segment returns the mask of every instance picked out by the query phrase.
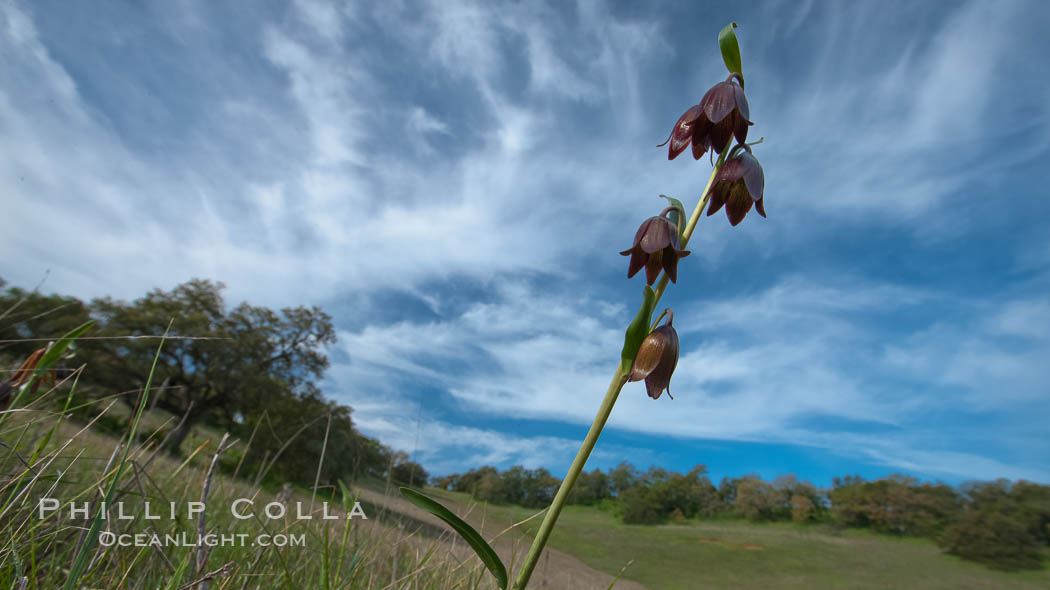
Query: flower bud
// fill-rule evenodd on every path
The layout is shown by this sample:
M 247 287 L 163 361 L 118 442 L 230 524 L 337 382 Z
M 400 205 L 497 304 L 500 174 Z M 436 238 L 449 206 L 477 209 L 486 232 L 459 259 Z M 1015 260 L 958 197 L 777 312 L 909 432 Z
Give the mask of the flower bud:
M 639 381 L 644 379 L 648 395 L 657 400 L 665 389 L 669 396 L 673 399 L 669 390 L 669 382 L 678 362 L 679 352 L 679 341 L 677 333 L 672 325 L 673 319 L 673 310 L 667 309 L 667 320 L 665 324 L 655 329 L 644 339 L 634 360 L 628 380 L 632 382 Z

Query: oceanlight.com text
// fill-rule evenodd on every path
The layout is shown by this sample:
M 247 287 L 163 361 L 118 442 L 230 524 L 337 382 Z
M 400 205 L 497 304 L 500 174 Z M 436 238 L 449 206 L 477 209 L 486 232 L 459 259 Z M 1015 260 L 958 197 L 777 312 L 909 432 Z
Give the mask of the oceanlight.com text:
M 132 546 L 139 547 L 157 546 L 162 547 L 170 546 L 187 547 L 245 546 L 249 544 L 253 546 L 274 546 L 278 547 L 293 546 L 305 547 L 305 534 L 261 534 L 253 536 L 245 533 L 235 534 L 210 534 L 200 535 L 183 532 L 178 534 L 153 534 L 149 533 L 127 534 L 118 534 L 110 532 L 101 532 L 98 538 L 99 544 L 106 547 L 114 545 L 124 547 Z

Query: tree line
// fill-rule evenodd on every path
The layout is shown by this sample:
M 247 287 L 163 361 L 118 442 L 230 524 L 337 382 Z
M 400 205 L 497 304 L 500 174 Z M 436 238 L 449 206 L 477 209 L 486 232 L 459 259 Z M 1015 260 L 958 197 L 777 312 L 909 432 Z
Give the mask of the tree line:
M 226 305 L 221 282 L 193 279 L 168 291 L 156 289 L 129 303 L 108 297 L 85 301 L 62 295 L 45 295 L 11 286 L 0 292 L 0 367 L 17 367 L 48 342 L 91 320 L 96 322 L 85 338 L 77 341 L 58 373 L 81 367 L 74 392 L 75 415 L 87 419 L 99 412 L 98 400 L 114 397 L 131 408 L 137 407 L 156 355 L 157 361 L 148 402 L 150 410 L 171 416 L 159 438 L 171 453 L 182 454 L 185 438 L 200 425 L 226 431 L 249 444 L 247 454 L 237 458 L 240 473 L 269 484 L 288 482 L 311 487 L 318 469 L 316 459 L 326 447 L 319 482 L 334 486 L 338 480 L 365 477 L 389 478 L 399 483 L 422 485 L 428 474 L 404 452 L 393 450 L 358 432 L 352 420 L 352 408 L 324 398 L 320 384 L 329 362 L 325 350 L 336 342 L 331 317 L 318 307 L 290 307 L 278 310 L 248 304 Z M 127 422 L 105 416 L 97 424 L 122 432 Z M 0 399 L 0 407 L 10 400 Z
M 835 478 L 830 488 L 820 488 L 791 474 L 778 476 L 770 483 L 753 474 L 735 478 L 723 477 L 716 487 L 706 475 L 706 467 L 700 464 L 683 474 L 654 466 L 643 472 L 625 461 L 613 469 L 582 472 L 569 497 L 570 504 L 594 505 L 612 511 L 626 524 L 656 524 L 697 519 L 742 519 L 753 522 L 789 521 L 803 525 L 862 528 L 889 535 L 926 537 L 934 540 L 946 552 L 999 569 L 1041 568 L 1050 542 L 1050 486 L 1024 481 L 965 482 L 956 488 L 944 483 L 928 483 L 900 474 L 868 482 L 857 475 Z M 496 504 L 515 504 L 538 509 L 548 506 L 561 481 L 542 468 L 531 470 L 518 466 L 502 471 L 490 466 L 431 479 L 432 486 L 471 494 L 475 499 Z
M 336 341 L 331 318 L 318 307 L 289 307 L 277 311 L 244 303 L 230 307 L 222 296 L 223 283 L 194 279 L 167 291 L 156 289 L 129 303 L 104 297 L 85 302 L 70 296 L 46 295 L 13 287 L 0 291 L 0 367 L 15 368 L 52 340 L 91 319 L 96 323 L 85 339 L 79 340 L 58 372 L 79 368 L 72 406 L 85 421 L 98 413 L 97 401 L 115 397 L 132 409 L 137 406 L 155 357 L 157 361 L 149 402 L 150 409 L 171 415 L 159 438 L 171 453 L 181 453 L 187 434 L 200 425 L 226 431 L 249 443 L 247 455 L 227 454 L 239 473 L 273 486 L 285 482 L 312 487 L 323 447 L 325 451 L 319 482 L 334 486 L 339 479 L 382 478 L 410 485 L 423 485 L 429 475 L 403 451 L 393 450 L 355 430 L 351 408 L 324 398 L 320 384 L 329 362 L 325 350 Z M 896 475 L 869 482 L 857 476 L 837 477 L 826 490 L 787 474 L 768 482 L 755 475 L 723 479 L 715 487 L 702 464 L 683 474 L 655 467 L 643 472 L 626 462 L 614 468 L 581 473 L 568 502 L 610 509 L 628 524 L 651 524 L 699 519 L 729 518 L 866 528 L 880 533 L 933 538 L 945 551 L 1001 569 L 1040 567 L 1050 541 L 1050 486 L 1023 481 L 967 482 L 957 487 Z M 485 467 L 432 479 L 432 486 L 468 493 L 480 501 L 543 508 L 550 504 L 561 481 L 544 469 Z M 10 397 L 9 372 L 0 373 L 0 409 L 6 409 Z M 95 423 L 122 432 L 127 423 L 106 417 Z M 158 349 L 160 335 L 169 335 Z

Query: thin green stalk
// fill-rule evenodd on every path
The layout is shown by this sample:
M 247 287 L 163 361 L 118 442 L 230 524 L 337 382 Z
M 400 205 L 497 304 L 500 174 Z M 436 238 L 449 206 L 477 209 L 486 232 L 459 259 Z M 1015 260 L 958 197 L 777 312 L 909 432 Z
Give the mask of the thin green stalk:
M 685 249 L 692 235 L 704 209 L 709 201 L 711 188 L 713 187 L 717 175 L 725 163 L 729 151 L 729 145 L 727 145 L 720 155 L 711 173 L 703 191 L 700 199 L 693 211 L 687 223 L 681 239 L 680 248 Z M 669 281 L 668 276 L 664 273 L 654 291 L 656 304 L 658 304 L 662 295 L 666 288 Z
M 617 368 L 609 387 L 596 416 L 577 454 L 546 513 L 522 566 L 514 586 L 515 590 L 524 590 L 539 559 L 571 490 L 591 453 L 609 417 L 620 392 L 627 381 L 627 374 L 623 372 L 621 365 L 617 363 Z M 681 248 L 685 248 L 710 197 L 710 192 L 716 177 L 723 165 L 729 152 L 729 144 L 722 151 L 713 169 L 699 201 L 694 209 L 686 226 L 681 241 Z M 664 274 L 655 290 L 656 301 L 658 302 L 666 288 L 669 278 Z
M 563 480 L 550 507 L 547 512 L 517 578 L 514 588 L 521 589 L 525 588 L 542 551 L 553 529 L 555 523 L 567 499 L 568 494 L 582 470 L 609 416 L 622 388 L 627 381 L 627 376 L 618 364 L 612 380 L 596 416 L 567 474 Z

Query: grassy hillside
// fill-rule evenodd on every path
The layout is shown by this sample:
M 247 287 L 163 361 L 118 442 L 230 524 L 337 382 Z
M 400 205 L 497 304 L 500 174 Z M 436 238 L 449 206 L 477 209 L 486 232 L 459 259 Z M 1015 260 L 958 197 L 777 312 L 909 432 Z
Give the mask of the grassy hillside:
M 1023 589 L 1050 588 L 1050 570 L 1002 573 L 944 554 L 931 542 L 924 539 L 899 539 L 851 529 L 837 533 L 833 529 L 784 524 L 751 524 L 740 521 L 692 522 L 659 526 L 623 525 L 612 515 L 592 507 L 567 506 L 552 537 L 552 546 L 576 556 L 592 568 L 614 574 L 630 563 L 622 577 L 653 589 L 741 588 L 813 589 L 886 588 L 971 589 Z M 529 509 L 503 506 L 482 506 L 486 534 L 535 514 Z M 467 495 L 428 488 L 428 493 L 459 506 L 472 502 Z M 539 523 L 539 518 L 518 527 L 531 535 Z
M 453 542 L 436 520 L 412 507 L 384 482 L 363 482 L 354 486 L 354 498 L 360 500 L 369 520 L 320 520 L 320 502 L 328 500 L 339 516 L 344 506 L 331 487 L 320 488 L 315 499 L 309 490 L 286 490 L 280 499 L 289 507 L 301 502 L 314 519 L 276 518 L 233 519 L 229 507 L 238 497 L 254 499 L 256 511 L 282 494 L 218 472 L 208 475 L 221 434 L 200 427 L 190 440 L 191 456 L 177 459 L 155 452 L 157 438 L 171 417 L 155 413 L 141 421 L 143 440 L 128 450 L 124 473 L 114 493 L 127 504 L 130 521 L 107 520 L 103 532 L 149 533 L 229 533 L 302 535 L 303 545 L 279 547 L 251 545 L 216 547 L 203 556 L 196 547 L 106 547 L 88 543 L 85 588 L 189 588 L 209 572 L 218 572 L 208 587 L 227 589 L 272 588 L 383 588 L 440 589 L 493 588 L 492 580 L 462 543 Z M 624 571 L 619 590 L 722 588 L 1050 588 L 1050 570 L 1001 573 L 943 554 L 929 540 L 892 538 L 865 532 L 781 524 L 756 525 L 738 521 L 689 522 L 660 526 L 624 525 L 610 513 L 590 507 L 568 506 L 554 532 L 549 556 L 540 561 L 533 587 L 582 589 L 606 588 L 614 575 Z M 69 518 L 68 501 L 97 502 L 111 483 L 124 451 L 117 439 L 52 411 L 45 402 L 2 415 L 0 470 L 0 584 L 37 589 L 62 587 L 90 523 Z M 489 538 L 501 535 L 495 545 L 507 563 L 519 563 L 540 520 L 527 508 L 478 504 L 464 494 L 431 489 L 427 491 L 467 518 Z M 144 500 L 163 506 L 175 501 L 179 514 L 176 519 L 144 520 Z M 36 510 L 39 497 L 58 497 L 63 503 L 61 515 L 41 518 Z M 186 503 L 199 501 L 206 483 L 210 487 L 205 521 L 186 515 Z M 119 423 L 132 418 L 124 408 L 99 404 L 93 414 L 113 413 Z M 242 456 L 247 450 L 243 440 L 227 452 L 226 460 Z
M 208 475 L 223 433 L 198 426 L 186 441 L 187 457 L 174 458 L 156 451 L 157 442 L 175 418 L 163 412 L 145 413 L 139 423 L 139 443 L 130 448 L 114 501 L 124 501 L 129 521 L 116 520 L 113 505 L 101 531 L 122 534 L 185 534 L 194 539 L 203 522 L 187 514 L 187 503 L 200 501 L 206 482 L 209 490 L 203 527 L 207 534 L 248 534 L 246 544 L 213 547 L 198 568 L 198 547 L 88 546 L 88 566 L 77 588 L 222 589 L 333 589 L 490 590 L 496 586 L 469 547 L 453 539 L 444 524 L 404 500 L 390 483 L 373 479 L 351 483 L 352 500 L 359 501 L 369 520 L 321 520 L 321 502 L 330 502 L 330 515 L 345 516 L 344 504 L 331 486 L 322 486 L 314 499 L 310 490 L 261 488 L 251 485 L 256 473 L 236 478 L 219 469 Z M 93 403 L 88 414 L 97 420 L 89 425 L 69 419 L 65 413 L 53 411 L 58 392 L 48 392 L 27 407 L 0 413 L 0 505 L 0 587 L 55 590 L 65 583 L 91 520 L 69 517 L 69 502 L 92 502 L 92 513 L 112 481 L 124 450 L 117 437 L 101 430 L 100 421 L 130 425 L 134 418 L 127 407 L 109 400 Z M 574 558 L 553 549 L 532 586 L 551 589 L 596 590 L 607 589 L 613 577 L 593 569 Z M 507 564 L 516 564 L 529 540 L 511 532 L 494 543 Z M 254 546 L 253 537 L 259 534 L 302 536 L 302 546 Z M 229 510 L 234 501 L 243 498 L 253 499 L 254 519 L 236 520 Z M 219 464 L 234 465 L 250 450 L 244 440 L 222 452 Z M 265 505 L 278 500 L 289 508 L 285 518 L 270 519 L 261 514 Z M 59 498 L 62 509 L 43 518 L 38 513 L 39 498 Z M 458 508 L 472 521 L 483 516 L 474 503 L 465 503 Z M 296 503 L 301 503 L 311 520 L 294 519 Z M 144 502 L 152 502 L 151 514 L 163 517 L 146 521 Z M 641 586 L 623 581 L 618 590 L 644 590 Z M 169 501 L 176 504 L 176 519 L 166 513 Z M 303 457 L 298 460 L 316 464 L 320 457 Z M 217 572 L 203 587 L 195 582 Z
M 243 534 L 247 540 L 203 552 L 192 546 L 106 546 L 84 535 L 92 520 L 69 515 L 69 502 L 92 502 L 92 514 L 114 477 L 124 451 L 117 439 L 41 407 L 5 412 L 0 436 L 0 534 L 0 585 L 7 588 L 58 589 L 66 582 L 79 550 L 86 556 L 85 574 L 76 588 L 253 589 L 352 588 L 487 589 L 492 587 L 483 569 L 462 545 L 454 547 L 438 526 L 366 501 L 361 504 L 369 520 L 345 518 L 344 504 L 331 487 L 320 488 L 315 499 L 309 491 L 289 489 L 275 493 L 217 472 L 207 475 L 221 437 L 201 428 L 191 457 L 175 459 L 155 452 L 155 436 L 130 449 L 101 533 L 187 536 L 195 542 L 199 530 L 219 535 Z M 254 517 L 241 521 L 232 516 L 230 505 L 241 497 L 255 502 L 241 513 L 254 512 Z M 199 501 L 207 484 L 208 496 L 204 520 L 187 512 L 187 503 Z M 62 508 L 41 518 L 38 501 L 43 497 L 59 499 Z M 276 500 L 288 507 L 284 517 L 266 518 L 263 507 Z M 301 545 L 275 546 L 279 535 L 300 537 Z M 116 519 L 115 501 L 123 501 L 128 520 Z M 322 520 L 321 505 L 326 500 L 336 520 Z M 145 520 L 144 501 L 150 501 L 157 520 Z M 295 518 L 295 503 L 301 503 L 310 520 Z M 255 542 L 260 534 L 270 535 L 269 546 Z M 176 518 L 169 518 L 169 502 L 175 502 Z M 196 582 L 213 574 L 202 586 Z

